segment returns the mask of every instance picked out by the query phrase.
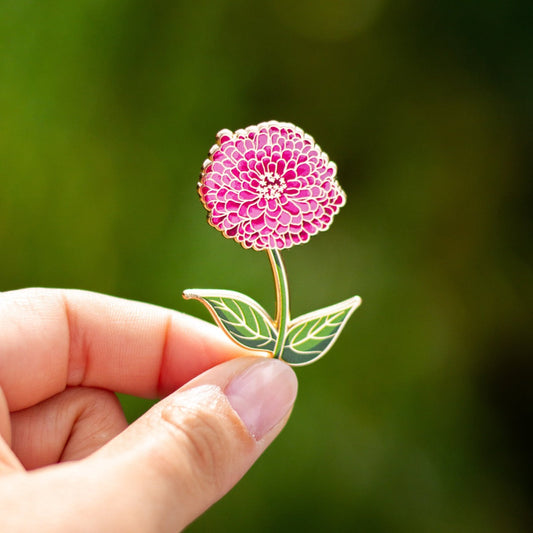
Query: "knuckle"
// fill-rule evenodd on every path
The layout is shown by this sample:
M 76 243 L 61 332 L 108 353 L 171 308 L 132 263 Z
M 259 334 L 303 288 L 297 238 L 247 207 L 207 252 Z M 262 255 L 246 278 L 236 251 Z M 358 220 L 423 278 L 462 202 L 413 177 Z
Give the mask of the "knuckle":
M 202 386 L 182 393 L 181 401 L 177 404 L 168 405 L 161 412 L 161 419 L 180 450 L 180 459 L 175 466 L 179 471 L 180 482 L 184 480 L 191 484 L 190 489 L 204 491 L 211 490 L 216 493 L 224 489 L 233 458 L 240 453 L 238 449 L 245 439 L 239 433 L 240 427 L 228 406 L 225 396 L 218 386 Z M 185 395 L 193 396 L 190 400 Z

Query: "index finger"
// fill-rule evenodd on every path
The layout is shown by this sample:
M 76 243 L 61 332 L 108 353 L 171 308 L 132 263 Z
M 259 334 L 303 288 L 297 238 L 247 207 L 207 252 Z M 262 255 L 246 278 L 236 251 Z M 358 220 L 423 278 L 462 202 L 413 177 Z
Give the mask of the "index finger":
M 68 386 L 92 386 L 147 397 L 163 396 L 209 368 L 229 359 L 251 353 L 234 344 L 216 327 L 203 321 L 181 313 L 152 305 L 79 290 L 43 289 L 24 289 L 0 294 L 0 385 L 4 391 L 10 410 L 16 410 L 33 405 L 63 390 Z

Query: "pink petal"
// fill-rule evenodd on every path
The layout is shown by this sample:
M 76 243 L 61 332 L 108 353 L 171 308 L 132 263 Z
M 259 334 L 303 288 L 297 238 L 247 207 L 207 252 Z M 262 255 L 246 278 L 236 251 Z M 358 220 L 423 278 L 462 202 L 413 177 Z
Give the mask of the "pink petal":
M 238 202 L 232 201 L 228 201 L 225 205 L 227 211 L 233 212 L 237 212 L 239 209 L 240 205 Z
M 253 228 L 254 232 L 259 232 L 266 227 L 265 215 L 261 214 L 260 216 L 253 220 L 252 220 L 251 224 Z
M 227 228 L 229 229 L 225 230 L 227 236 L 228 235 L 229 237 L 233 237 L 235 236 L 237 232 L 237 228 L 235 227 L 231 228 Z
M 297 175 L 300 176 L 306 176 L 310 173 L 311 169 L 309 165 L 307 163 L 303 163 L 297 166 Z
M 283 175 L 283 177 L 286 181 L 288 185 L 290 183 L 288 182 L 294 180 L 295 177 L 296 179 L 296 172 L 292 169 L 288 169 L 288 171 L 287 169 Z M 287 166 L 288 168 L 290 165 L 290 163 L 288 163 Z
M 257 148 L 260 149 L 264 147 L 268 141 L 268 137 L 266 134 L 262 133 L 257 136 Z
M 300 209 L 298 205 L 293 202 L 289 201 L 284 205 L 284 209 L 290 213 L 292 215 L 296 215 L 300 213 Z
M 284 150 L 281 155 L 282 157 L 285 161 L 289 161 L 292 157 L 293 154 L 292 153 L 290 150 Z
M 291 221 L 292 219 L 291 214 L 286 211 L 281 211 L 281 212 L 278 217 L 279 222 L 284 225 L 288 225 Z
M 270 199 L 267 201 L 268 205 L 267 207 L 269 212 L 278 211 L 279 211 L 279 206 L 276 200 L 274 199 Z
M 227 223 L 231 224 L 232 226 L 240 223 L 241 219 L 238 214 L 239 213 L 230 212 L 232 213 L 229 213 L 226 219 Z
M 257 198 L 257 194 L 255 194 L 246 188 L 242 188 L 244 189 L 239 192 L 238 197 L 239 201 L 243 201 L 254 200 Z
M 267 226 L 271 229 L 276 229 L 277 225 L 277 221 L 276 218 L 272 217 L 271 217 L 267 214 L 265 217 L 265 221 Z

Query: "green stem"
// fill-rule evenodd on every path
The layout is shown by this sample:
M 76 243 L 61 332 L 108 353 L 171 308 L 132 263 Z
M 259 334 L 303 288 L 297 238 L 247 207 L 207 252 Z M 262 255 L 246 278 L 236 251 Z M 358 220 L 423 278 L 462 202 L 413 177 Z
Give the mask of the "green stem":
M 290 318 L 289 311 L 289 295 L 287 278 L 283 262 L 279 251 L 275 249 L 268 249 L 268 253 L 273 272 L 276 289 L 276 327 L 278 331 L 278 337 L 273 352 L 274 358 L 279 358 L 282 354 L 285 343 Z

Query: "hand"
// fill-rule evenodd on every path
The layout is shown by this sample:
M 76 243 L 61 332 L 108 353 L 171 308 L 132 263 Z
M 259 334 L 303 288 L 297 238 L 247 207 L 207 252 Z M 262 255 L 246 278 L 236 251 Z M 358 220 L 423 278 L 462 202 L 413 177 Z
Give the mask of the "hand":
M 0 294 L 0 531 L 33 532 L 173 532 L 184 527 L 226 493 L 240 478 L 277 435 L 288 419 L 297 391 L 296 377 L 288 365 L 276 360 L 254 356 L 236 347 L 215 327 L 186 315 L 145 304 L 82 291 L 43 289 L 28 289 Z M 166 397 L 129 427 L 113 391 L 148 397 Z

